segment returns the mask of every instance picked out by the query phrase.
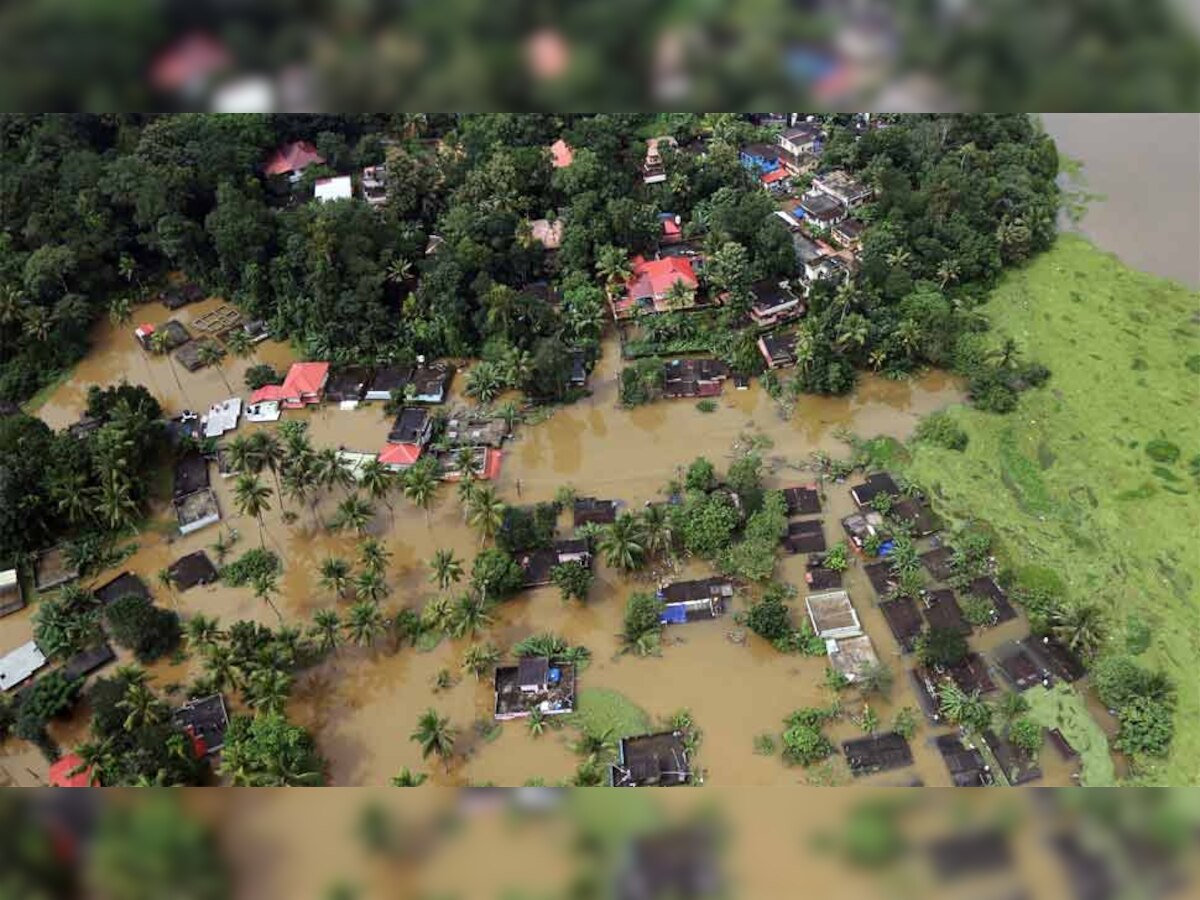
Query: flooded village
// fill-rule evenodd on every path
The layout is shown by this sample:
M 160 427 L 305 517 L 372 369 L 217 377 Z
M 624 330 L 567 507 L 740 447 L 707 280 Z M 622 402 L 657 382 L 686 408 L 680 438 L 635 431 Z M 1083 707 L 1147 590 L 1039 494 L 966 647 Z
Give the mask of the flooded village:
M 906 443 L 942 409 L 967 402 L 1001 415 L 1050 376 L 1045 365 L 983 344 L 978 286 L 1050 245 L 1057 211 L 1051 142 L 1021 117 L 1000 124 L 767 114 L 681 123 L 669 135 L 652 119 L 621 140 L 616 174 L 598 163 L 608 146 L 585 119 L 553 141 L 508 133 L 511 123 L 448 123 L 439 137 L 406 122 L 403 139 L 358 134 L 355 155 L 290 134 L 254 165 L 273 194 L 261 208 L 297 233 L 269 248 L 305 276 L 291 283 L 276 258 L 268 291 L 244 259 L 229 291 L 204 288 L 180 265 L 89 326 L 86 354 L 22 408 L 57 433 L 89 441 L 132 404 L 139 384 L 158 402 L 170 442 L 131 476 L 146 493 L 136 518 L 78 574 L 76 545 L 37 546 L 13 568 L 17 597 L 0 617 L 0 678 L 21 707 L 34 690 L 74 692 L 36 743 L 11 734 L 0 746 L 0 778 L 10 785 L 90 785 L 110 749 L 95 733 L 94 695 L 77 687 L 125 679 L 101 718 L 172 729 L 182 757 L 212 760 L 215 783 L 370 785 L 982 785 L 1086 783 L 1080 751 L 1106 771 L 1125 764 L 1103 741 L 1081 748 L 1079 735 L 1116 734 L 1114 718 L 1088 693 L 1089 724 L 1068 735 L 1031 717 L 1025 696 L 1084 678 L 1080 657 L 1046 623 L 1063 611 L 1014 603 L 984 529 L 942 521 L 933 485 L 911 484 L 902 471 Z M 994 175 L 987 154 L 1020 154 L 1029 176 L 1011 202 L 1028 206 L 1022 220 L 973 205 L 988 246 L 972 257 L 963 223 L 941 208 L 944 248 L 920 237 L 918 204 L 901 202 L 935 172 L 964 197 Z M 95 627 L 56 658 L 38 647 L 39 610 L 82 604 Z M 293 758 L 249 759 L 255 727 L 281 721 L 312 744 Z M 388 166 L 437 167 L 431 213 L 389 191 Z M 937 157 L 906 186 L 895 159 L 902 144 Z M 489 220 L 510 176 L 539 195 Z M 351 234 L 388 245 L 378 260 L 342 259 Z M 328 288 L 339 277 L 377 292 L 377 306 Z M 256 317 L 255 291 L 278 292 L 270 321 Z M 86 490 L 120 507 L 115 480 Z M 589 215 L 602 216 L 597 233 L 579 237 Z M 222 232 L 218 256 L 238 243 Z
M 690 402 L 665 400 L 625 410 L 619 403 L 620 346 L 609 338 L 588 380 L 589 396 L 530 423 L 518 423 L 496 452 L 501 461 L 493 483 L 504 502 L 520 506 L 552 502 L 565 486 L 581 497 L 612 498 L 621 510 L 635 512 L 665 499 L 664 488 L 700 455 L 722 470 L 752 449 L 763 455 L 768 490 L 813 485 L 812 522 L 820 522 L 818 550 L 779 556 L 777 578 L 796 587 L 792 616 L 805 617 L 809 559 L 848 537 L 841 521 L 860 511 L 851 490 L 863 473 L 836 480 L 821 472 L 817 458 L 847 456 L 847 433 L 908 439 L 919 418 L 963 398 L 957 379 L 937 371 L 909 381 L 866 377 L 854 394 L 838 398 L 801 397 L 793 406 L 774 401 L 757 383 L 720 392 L 714 412 L 702 413 Z M 827 706 L 837 697 L 827 686 L 828 659 L 783 653 L 736 621 L 761 590 L 741 582 L 718 613 L 665 627 L 660 654 L 642 658 L 622 652 L 624 602 L 632 592 L 715 575 L 709 562 L 682 558 L 630 576 L 605 564 L 596 554 L 596 579 L 585 602 L 566 602 L 550 583 L 523 591 L 496 606 L 485 637 L 501 649 L 548 631 L 590 651 L 590 659 L 573 677 L 580 693 L 616 692 L 661 724 L 685 708 L 703 734 L 692 776 L 717 784 L 765 785 L 803 781 L 810 775 L 754 750 L 754 736 L 777 731 L 796 708 Z M 493 723 L 497 695 L 489 672 L 479 679 L 462 672 L 463 653 L 479 639 L 443 639 L 431 648 L 413 648 L 388 637 L 371 649 L 344 645 L 297 678 L 288 714 L 314 734 L 334 785 L 383 784 L 404 769 L 427 771 L 433 783 L 514 785 L 569 780 L 578 762 L 570 729 L 551 729 L 535 738 L 520 720 Z M 232 483 L 213 459 L 203 475 L 215 494 L 220 521 L 182 535 L 171 503 L 160 497 L 131 557 L 87 581 L 102 586 L 125 571 L 136 575 L 162 605 L 192 615 L 279 624 L 274 612 L 248 588 L 214 582 L 182 590 L 162 586 L 156 574 L 195 553 L 213 557 L 217 537 L 232 544 L 231 557 L 258 544 L 257 522 L 237 512 Z M 146 352 L 130 326 L 98 325 L 89 357 L 45 398 L 37 414 L 53 427 L 68 428 L 82 416 L 88 387 L 127 379 L 148 385 L 167 410 L 207 410 L 228 400 L 227 383 L 240 384 L 248 367 L 266 363 L 285 373 L 296 358 L 286 345 L 264 341 L 246 358 L 193 372 L 175 371 L 171 360 Z M 440 592 L 430 581 L 430 560 L 442 549 L 470 562 L 482 545 L 450 483 L 443 484 L 427 513 L 397 494 L 392 512 L 379 503 L 363 534 L 378 538 L 390 553 L 385 606 L 418 610 Z M 275 603 L 286 623 L 308 623 L 317 611 L 335 604 L 318 573 L 324 558 L 355 559 L 362 537 L 325 528 L 343 494 L 336 491 L 305 510 L 275 498 L 262 520 L 266 546 L 281 555 L 283 568 Z M 896 675 L 889 696 L 868 701 L 883 723 L 902 709 L 931 709 L 910 674 L 914 664 L 889 626 L 885 586 L 872 586 L 870 560 L 853 554 L 841 582 L 870 648 Z M 381 402 L 363 402 L 348 410 L 322 394 L 320 403 L 281 413 L 281 421 L 303 421 L 315 447 L 371 455 L 385 445 L 392 419 Z M 953 784 L 955 776 L 935 742 L 954 730 L 930 721 L 920 724 L 900 767 L 865 779 L 878 784 Z M 431 705 L 461 730 L 453 764 L 429 766 L 408 736 L 414 718 Z M 10 739 L 1 758 L 11 784 L 45 784 L 48 765 L 33 747 Z M 139 321 L 159 328 L 170 317 L 187 325 L 228 306 L 220 299 L 206 299 L 173 312 L 154 302 L 138 309 Z M 1020 617 L 978 632 L 972 643 L 997 667 L 997 650 L 1029 633 Z M 178 697 L 201 667 L 194 658 L 149 666 L 155 684 Z M 32 606 L 0 620 L 0 646 L 17 647 L 32 638 Z M 1049 749 L 1040 756 L 1044 782 L 1070 784 L 1074 765 Z M 87 709 L 82 707 L 67 721 L 50 726 L 66 748 L 86 738 Z M 458 371 L 440 410 L 472 409 Z M 827 729 L 835 742 L 861 740 L 861 728 L 847 719 Z M 241 419 L 232 434 L 278 429 L 278 423 Z M 849 781 L 849 770 L 837 764 L 821 774 L 830 784 Z M 559 516 L 558 535 L 573 533 L 570 507 Z M 1008 688 L 995 668 L 991 690 Z

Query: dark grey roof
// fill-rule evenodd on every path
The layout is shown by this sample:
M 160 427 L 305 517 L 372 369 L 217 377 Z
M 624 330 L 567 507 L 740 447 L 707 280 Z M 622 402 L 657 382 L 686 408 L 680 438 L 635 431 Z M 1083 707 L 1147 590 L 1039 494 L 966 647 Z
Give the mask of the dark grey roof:
M 187 590 L 194 586 L 213 583 L 218 579 L 217 569 L 202 549 L 180 558 L 170 566 L 169 571 L 172 579 L 180 590 Z
M 132 572 L 125 572 L 112 579 L 94 591 L 95 596 L 102 604 L 106 605 L 126 596 L 133 595 L 151 599 L 150 591 L 140 577 Z
M 174 469 L 173 486 L 173 493 L 175 497 L 180 497 L 206 487 L 210 485 L 208 460 L 204 455 L 195 450 L 191 450 L 176 461 Z
M 422 408 L 408 407 L 401 410 L 394 421 L 387 438 L 389 443 L 419 444 L 424 440 L 429 414 L 427 410 Z
M 549 659 L 545 657 L 531 657 L 519 659 L 517 677 L 519 685 L 541 685 L 546 683 L 549 670 Z

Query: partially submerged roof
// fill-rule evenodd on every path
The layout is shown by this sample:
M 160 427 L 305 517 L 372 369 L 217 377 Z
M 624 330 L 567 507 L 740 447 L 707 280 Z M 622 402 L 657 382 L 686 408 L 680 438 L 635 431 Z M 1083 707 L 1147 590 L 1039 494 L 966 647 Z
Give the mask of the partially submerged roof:
M 1077 656 L 1052 635 L 1028 640 L 1027 645 L 1051 672 L 1060 680 L 1073 682 L 1086 675 L 1086 668 Z
M 981 694 L 993 693 L 997 688 L 982 657 L 977 653 L 972 652 L 955 665 L 947 667 L 948 673 L 953 681 L 965 692 L 969 694 L 977 691 Z
M 34 584 L 37 591 L 42 592 L 79 578 L 79 568 L 71 564 L 65 544 L 57 546 L 41 551 L 36 555 L 34 565 Z
M 116 655 L 112 647 L 106 642 L 101 642 L 72 656 L 65 664 L 62 671 L 68 680 L 73 680 L 85 677 L 116 659 Z
M 219 693 L 202 698 L 190 700 L 172 712 L 172 721 L 189 734 L 197 744 L 196 749 L 204 754 L 211 754 L 222 749 L 225 735 L 229 722 L 228 714 L 223 698 Z
M 877 595 L 883 599 L 889 597 L 896 585 L 892 575 L 892 567 L 890 561 L 882 560 L 865 566 L 864 571 Z
M 945 762 L 955 787 L 976 787 L 990 784 L 992 780 L 990 769 L 980 751 L 974 747 L 966 747 L 959 734 L 944 734 L 935 738 L 935 746 Z
M 895 732 L 885 732 L 843 742 L 842 749 L 851 772 L 856 777 L 905 767 L 913 764 L 913 756 L 907 740 Z
M 900 647 L 902 653 L 912 652 L 923 627 L 921 615 L 914 601 L 908 597 L 897 597 L 878 606 L 890 630 Z
M 872 642 L 866 634 L 861 636 L 834 640 L 827 640 L 826 645 L 831 667 L 852 683 L 870 670 L 878 666 L 879 661 Z
M 878 496 L 882 494 L 897 496 L 901 493 L 898 486 L 890 474 L 886 473 L 878 473 L 868 476 L 864 483 L 851 487 L 851 496 L 860 507 L 869 505 Z
M 805 574 L 805 581 L 810 591 L 820 591 L 841 588 L 843 583 L 843 576 L 842 572 L 820 566 L 809 566 Z
M 544 685 L 547 681 L 550 665 L 549 657 L 541 656 L 539 657 L 526 657 L 519 660 L 517 668 L 517 675 L 518 683 L 522 686 Z
M 0 659 L 0 690 L 7 691 L 19 685 L 46 665 L 47 660 L 34 641 L 30 640 L 9 652 Z
M 813 515 L 821 513 L 821 505 L 820 496 L 815 484 L 785 488 L 783 492 L 789 516 L 804 515 Z
M 987 599 L 992 603 L 994 611 L 994 624 L 999 624 L 1017 618 L 1017 613 L 1009 600 L 1007 595 L 991 577 L 979 577 L 970 582 L 967 589 L 967 593 Z
M 838 589 L 809 595 L 805 601 L 806 607 L 813 629 L 817 636 L 825 639 L 854 637 L 862 633 L 861 623 L 846 591 Z
M 5 616 L 18 611 L 26 605 L 17 570 L 13 569 L 0 571 L 0 617 Z
M 123 597 L 131 595 L 138 596 L 148 600 L 152 598 L 149 589 L 139 576 L 135 573 L 128 571 L 113 578 L 94 590 L 94 595 L 101 604 L 108 605 Z
M 618 509 L 618 501 L 612 500 L 604 500 L 592 497 L 581 497 L 575 499 L 573 506 L 573 520 L 575 528 L 591 522 L 602 525 L 611 523 L 615 521 Z
M 173 477 L 173 493 L 176 498 L 209 486 L 209 461 L 203 454 L 193 448 L 187 452 L 175 462 Z
M 611 768 L 610 777 L 613 786 L 620 787 L 647 786 L 676 786 L 688 783 L 691 777 L 690 765 L 683 733 L 678 731 L 623 738 L 619 743 L 617 761 Z
M 179 527 L 180 533 L 186 535 L 220 521 L 220 510 L 215 492 L 210 488 L 205 488 L 175 499 L 173 503 Z
M 429 413 L 425 408 L 405 407 L 398 413 L 388 433 L 387 439 L 390 444 L 408 444 L 421 445 L 428 439 Z
M 1017 640 L 1005 643 L 993 651 L 993 656 L 998 667 L 1008 682 L 1018 691 L 1024 691 L 1031 687 L 1040 685 L 1049 687 L 1054 679 L 1051 673 L 1022 641 Z
M 325 396 L 327 400 L 334 402 L 361 401 L 365 395 L 368 386 L 371 382 L 372 376 L 371 370 L 365 367 L 347 367 L 333 372 L 329 375 L 325 388 Z
M 932 628 L 956 631 L 964 635 L 972 634 L 973 628 L 966 620 L 953 591 L 949 589 L 928 590 L 924 596 L 925 616 Z
M 727 599 L 732 597 L 734 592 L 733 584 L 730 580 L 720 577 L 712 577 L 706 579 L 683 581 L 676 581 L 661 587 L 658 592 L 659 598 L 668 603 L 694 601 L 710 599 Z
M 199 550 L 178 559 L 168 569 L 171 578 L 181 591 L 185 591 L 197 585 L 206 585 L 215 582 L 218 578 L 218 573 L 216 568 L 203 550 Z
M 924 537 L 939 531 L 942 526 L 941 521 L 926 501 L 909 498 L 904 498 L 893 505 L 889 513 L 893 519 L 909 524 L 912 534 L 916 537 Z
M 952 562 L 955 551 L 947 545 L 942 545 L 919 555 L 923 565 L 937 581 L 947 581 L 954 576 L 955 572 Z
M 1017 786 L 1042 779 L 1042 772 L 1037 763 L 1036 757 L 1017 747 L 1004 735 L 990 729 L 983 731 L 983 740 L 991 751 L 1003 775 L 1010 785 Z
M 823 522 L 819 519 L 811 519 L 792 522 L 788 524 L 787 532 L 782 541 L 791 553 L 818 553 L 826 550 L 827 544 L 823 529 Z
M 550 716 L 569 713 L 574 710 L 575 696 L 575 670 L 573 666 L 560 660 L 543 657 L 520 659 L 517 665 L 500 666 L 495 669 L 495 697 L 494 718 L 500 721 L 528 717 L 534 709 Z

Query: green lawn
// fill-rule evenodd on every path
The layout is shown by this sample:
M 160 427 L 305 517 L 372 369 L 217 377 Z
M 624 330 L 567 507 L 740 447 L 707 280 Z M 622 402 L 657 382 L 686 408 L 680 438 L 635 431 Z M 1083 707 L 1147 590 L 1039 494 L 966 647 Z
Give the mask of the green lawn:
M 1054 373 L 1046 387 L 1024 395 L 1016 412 L 1004 417 L 959 407 L 950 413 L 970 434 L 970 444 L 963 454 L 919 444 L 906 468 L 911 477 L 933 492 L 938 507 L 952 520 L 981 519 L 995 529 L 1002 557 L 1010 565 L 1047 567 L 1059 572 L 1072 598 L 1094 598 L 1110 611 L 1114 641 L 1123 641 L 1125 624 L 1133 618 L 1151 625 L 1154 640 L 1140 661 L 1169 671 L 1179 688 L 1174 750 L 1155 778 L 1169 784 L 1200 784 L 1200 429 L 1200 295 L 1168 281 L 1133 271 L 1078 237 L 1062 236 L 1055 248 L 1004 280 L 986 309 L 999 339 L 1012 336 L 1027 357 L 1047 364 Z M 1148 442 L 1168 440 L 1169 461 L 1151 459 Z
M 1104 732 L 1089 713 L 1082 697 L 1068 686 L 1060 683 L 1049 690 L 1041 686 L 1032 687 L 1024 695 L 1030 704 L 1029 716 L 1036 722 L 1046 728 L 1058 728 L 1072 748 L 1080 754 L 1081 785 L 1089 787 L 1109 787 L 1116 783 L 1115 769 Z
M 620 738 L 647 733 L 651 726 L 650 717 L 639 707 L 621 693 L 606 688 L 585 688 L 578 693 L 575 712 L 567 716 L 568 724 L 588 734 L 598 735 L 610 729 L 616 738 Z

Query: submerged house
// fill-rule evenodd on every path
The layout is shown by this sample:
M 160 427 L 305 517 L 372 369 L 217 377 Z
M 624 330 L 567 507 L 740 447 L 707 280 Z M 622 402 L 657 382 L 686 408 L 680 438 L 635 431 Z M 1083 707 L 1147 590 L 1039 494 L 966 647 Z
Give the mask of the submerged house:
M 177 519 L 180 535 L 187 535 L 220 521 L 220 511 L 216 495 L 211 488 L 205 488 L 174 499 L 173 504 Z
M 784 489 L 783 492 L 789 516 L 804 515 L 815 515 L 821 513 L 821 505 L 820 496 L 816 484 L 809 484 Z
M 419 357 L 418 365 L 412 373 L 411 380 L 413 387 L 411 398 L 414 402 L 430 404 L 440 404 L 445 402 L 454 371 L 448 363 L 434 363 L 427 365 Z
M 507 423 L 502 418 L 492 418 L 469 412 L 448 419 L 442 437 L 449 447 L 480 446 L 499 448 L 510 433 Z
M 823 522 L 819 519 L 810 519 L 788 523 L 787 531 L 782 540 L 783 545 L 793 554 L 802 553 L 820 553 L 828 549 L 823 529 Z
M 860 636 L 841 639 L 831 639 L 826 641 L 827 652 L 831 667 L 849 682 L 854 683 L 866 673 L 880 664 L 872 642 L 866 634 Z
M 503 455 L 500 450 L 483 446 L 450 450 L 439 450 L 435 455 L 441 478 L 446 481 L 457 481 L 463 477 L 463 467 L 460 455 L 463 449 L 470 450 L 470 468 L 475 478 L 483 480 L 495 480 L 499 475 Z
M 198 585 L 206 585 L 217 582 L 219 576 L 218 571 L 203 549 L 184 556 L 172 563 L 168 570 L 171 579 L 180 591 L 185 591 Z
M 80 573 L 77 565 L 73 563 L 65 545 L 61 544 L 37 553 L 34 559 L 34 589 L 40 593 L 77 579 Z
M 811 594 L 805 599 L 806 608 L 815 634 L 825 640 L 855 637 L 862 634 L 861 623 L 846 591 L 836 589 Z
M 713 359 L 672 359 L 663 365 L 663 379 L 662 396 L 669 399 L 720 396 L 723 384 L 730 374 L 729 367 L 723 362 Z
M 501 721 L 527 717 L 535 710 L 546 716 L 567 714 L 575 709 L 575 671 L 573 665 L 546 657 L 527 657 L 519 660 L 517 665 L 496 667 L 495 676 L 495 695 L 494 718 Z
M 556 539 L 550 547 L 535 548 L 516 554 L 516 559 L 524 574 L 523 588 L 529 588 L 543 586 L 551 583 L 551 573 L 556 566 L 572 563 L 577 563 L 589 568 L 593 559 L 587 539 Z
M 797 358 L 795 353 L 796 343 L 796 338 L 794 334 L 771 333 L 762 335 L 757 342 L 757 346 L 769 369 L 789 367 L 795 365 Z
M 210 487 L 209 466 L 209 461 L 203 454 L 195 450 L 190 450 L 176 461 L 173 472 L 173 497 L 179 497 Z
M 365 398 L 366 392 L 372 378 L 372 373 L 368 368 L 355 366 L 333 371 L 329 376 L 325 385 L 324 394 L 325 399 L 331 402 L 340 404 L 344 408 L 353 408 Z
M 0 658 L 0 690 L 7 691 L 23 683 L 46 665 L 47 659 L 34 641 L 30 640 Z
M 853 547 L 859 551 L 865 551 L 868 542 L 875 538 L 885 540 L 887 535 L 884 518 L 881 514 L 873 511 L 868 510 L 863 512 L 850 515 L 841 520 L 842 527 Z
M 229 723 L 228 713 L 222 695 L 218 693 L 202 698 L 189 700 L 172 712 L 172 721 L 191 737 L 197 757 L 208 755 L 218 752 L 223 748 L 225 734 Z
M 0 617 L 6 616 L 24 608 L 26 604 L 17 569 L 11 568 L 0 572 Z
M 712 619 L 724 614 L 727 602 L 733 598 L 734 584 L 726 578 L 714 577 L 706 579 L 674 582 L 660 587 L 656 595 L 663 604 L 659 620 L 663 624 L 681 624 L 702 619 Z
M 428 411 L 422 408 L 406 407 L 399 412 L 388 433 L 387 445 L 379 455 L 380 462 L 394 469 L 405 469 L 411 467 L 421 456 L 432 437 L 433 423 Z
M 599 525 L 605 525 L 613 523 L 616 519 L 619 507 L 619 501 L 611 500 L 603 500 L 592 497 L 575 498 L 573 506 L 573 521 L 574 527 L 578 528 L 589 523 L 595 523 Z
M 619 743 L 617 761 L 610 767 L 609 782 L 613 787 L 676 786 L 688 784 L 692 776 L 688 752 L 684 733 L 680 731 L 669 731 L 654 734 L 623 738 Z
M 173 319 L 157 326 L 147 323 L 140 324 L 134 331 L 135 337 L 144 350 L 151 351 L 153 346 L 152 339 L 156 333 L 165 333 L 165 349 L 169 352 L 181 346 L 191 340 L 191 336 L 184 325 Z
M 907 740 L 896 732 L 883 732 L 843 742 L 842 747 L 850 772 L 856 777 L 907 767 L 913 763 L 913 755 Z
M 248 401 L 253 404 L 265 401 L 273 401 L 279 403 L 284 409 L 298 409 L 306 406 L 319 404 L 323 398 L 326 385 L 329 378 L 330 364 L 326 362 L 304 362 L 292 364 L 282 385 L 266 385 L 254 391 Z
M 890 474 L 885 472 L 870 475 L 863 484 L 852 486 L 850 490 L 851 495 L 855 502 L 860 508 L 871 504 L 876 497 L 882 494 L 893 496 L 899 496 L 901 492 L 897 484 Z

